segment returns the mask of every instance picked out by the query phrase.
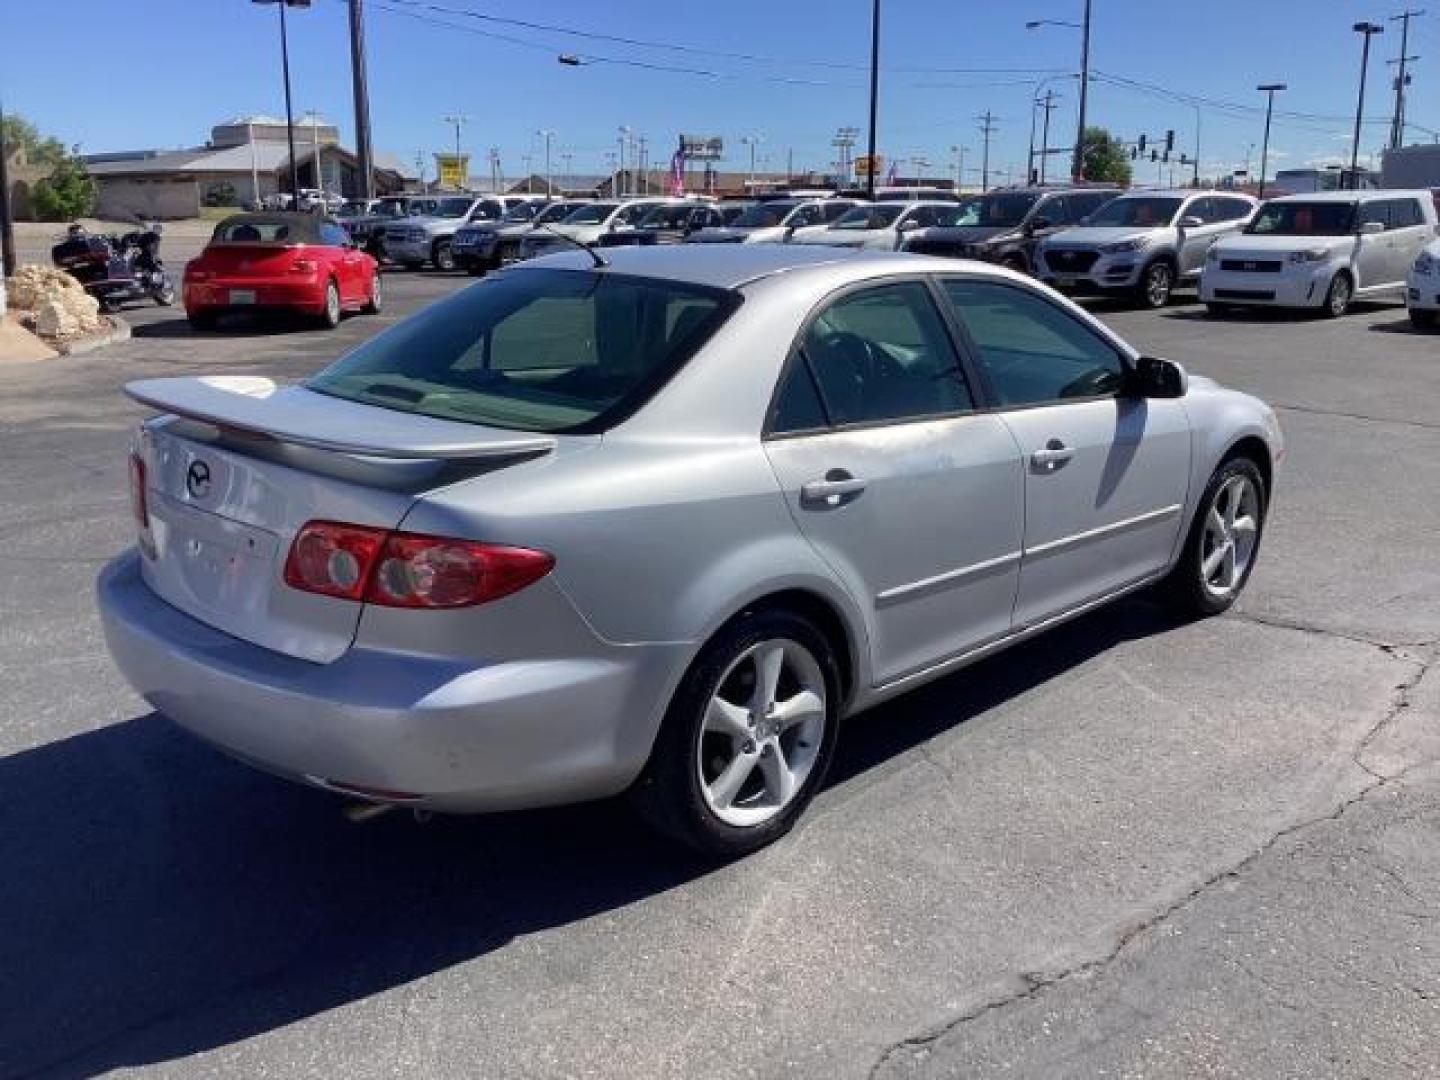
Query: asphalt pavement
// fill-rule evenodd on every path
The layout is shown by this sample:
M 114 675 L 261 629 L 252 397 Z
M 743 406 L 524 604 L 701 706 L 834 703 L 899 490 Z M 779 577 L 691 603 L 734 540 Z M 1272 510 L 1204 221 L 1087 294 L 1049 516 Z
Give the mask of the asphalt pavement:
M 1213 322 L 1188 302 L 1157 313 L 1095 308 L 1135 344 L 1276 404 L 1289 442 L 1259 563 L 1242 604 L 1223 618 L 1181 624 L 1141 597 L 1101 611 L 853 720 L 843 733 L 831 781 L 793 836 L 749 859 L 716 869 L 649 836 L 616 804 L 418 824 L 400 814 L 352 826 L 329 796 L 275 780 L 218 756 L 149 711 L 112 670 L 100 639 L 90 589 L 101 564 L 129 542 L 124 446 L 141 412 L 118 393 L 125 380 L 149 375 L 234 372 L 297 377 L 465 279 L 392 272 L 385 316 L 349 318 L 337 332 L 249 322 L 197 336 L 174 309 L 135 308 L 133 340 L 88 356 L 0 370 L 0 1035 L 0 1077 L 176 1076 L 392 1077 L 1435 1076 L 1440 1069 L 1440 678 L 1432 665 L 1440 636 L 1440 336 L 1411 333 L 1398 306 L 1368 307 L 1338 322 L 1264 315 Z

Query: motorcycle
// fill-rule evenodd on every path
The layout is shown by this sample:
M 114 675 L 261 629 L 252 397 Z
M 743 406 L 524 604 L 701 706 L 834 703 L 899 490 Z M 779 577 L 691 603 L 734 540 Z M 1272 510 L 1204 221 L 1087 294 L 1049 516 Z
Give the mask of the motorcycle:
M 120 235 L 91 234 L 74 225 L 65 239 L 52 248 L 52 263 L 75 277 L 98 302 L 103 311 L 113 311 L 126 301 L 148 299 L 161 306 L 170 306 L 175 300 L 175 290 L 158 253 L 163 229 L 159 223 L 151 225 L 135 219 L 136 229 Z

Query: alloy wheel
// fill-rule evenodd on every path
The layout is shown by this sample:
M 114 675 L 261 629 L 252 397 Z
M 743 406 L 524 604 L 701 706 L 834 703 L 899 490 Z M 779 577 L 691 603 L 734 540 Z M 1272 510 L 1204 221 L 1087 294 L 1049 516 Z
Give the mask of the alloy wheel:
M 1245 475 L 1233 475 L 1217 490 L 1207 511 L 1199 551 L 1201 581 L 1206 592 L 1218 599 L 1228 599 L 1243 583 L 1254 556 L 1259 534 L 1259 493 L 1253 481 Z
M 1333 281 L 1327 297 L 1329 314 L 1334 317 L 1339 317 L 1344 315 L 1348 309 L 1352 296 L 1352 288 L 1348 277 L 1341 273 Z
M 340 322 L 341 314 L 341 303 L 338 288 L 332 283 L 327 287 L 325 299 L 325 317 L 328 324 L 332 326 L 336 325 Z
M 1145 299 L 1151 307 L 1158 308 L 1165 306 L 1169 299 L 1172 288 L 1172 274 L 1169 265 L 1163 262 L 1156 262 L 1146 271 L 1145 282 Z
M 718 819 L 733 827 L 759 826 L 780 814 L 803 788 L 820 754 L 826 727 L 826 684 L 819 662 L 807 648 L 792 639 L 761 640 L 740 654 L 727 668 L 707 706 L 699 734 L 695 762 L 705 803 Z

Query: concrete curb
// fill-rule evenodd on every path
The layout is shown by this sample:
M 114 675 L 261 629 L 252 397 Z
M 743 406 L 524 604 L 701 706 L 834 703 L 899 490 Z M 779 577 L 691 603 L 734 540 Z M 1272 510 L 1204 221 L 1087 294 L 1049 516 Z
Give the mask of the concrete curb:
M 104 316 L 110 328 L 69 341 L 61 342 L 52 346 L 61 356 L 76 356 L 89 353 L 109 345 L 131 339 L 131 329 L 128 323 L 117 315 L 109 314 Z

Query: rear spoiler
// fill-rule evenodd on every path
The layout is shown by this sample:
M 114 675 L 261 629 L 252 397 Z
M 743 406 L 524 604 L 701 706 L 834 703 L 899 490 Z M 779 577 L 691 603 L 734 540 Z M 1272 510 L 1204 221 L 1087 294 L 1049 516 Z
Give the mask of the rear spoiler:
M 150 379 L 129 382 L 123 390 L 132 400 L 162 412 L 229 430 L 298 446 L 356 456 L 402 460 L 474 461 L 535 455 L 552 451 L 558 443 L 554 437 L 480 426 L 386 409 L 317 393 L 302 386 L 280 387 L 270 378 L 247 376 L 205 376 Z

